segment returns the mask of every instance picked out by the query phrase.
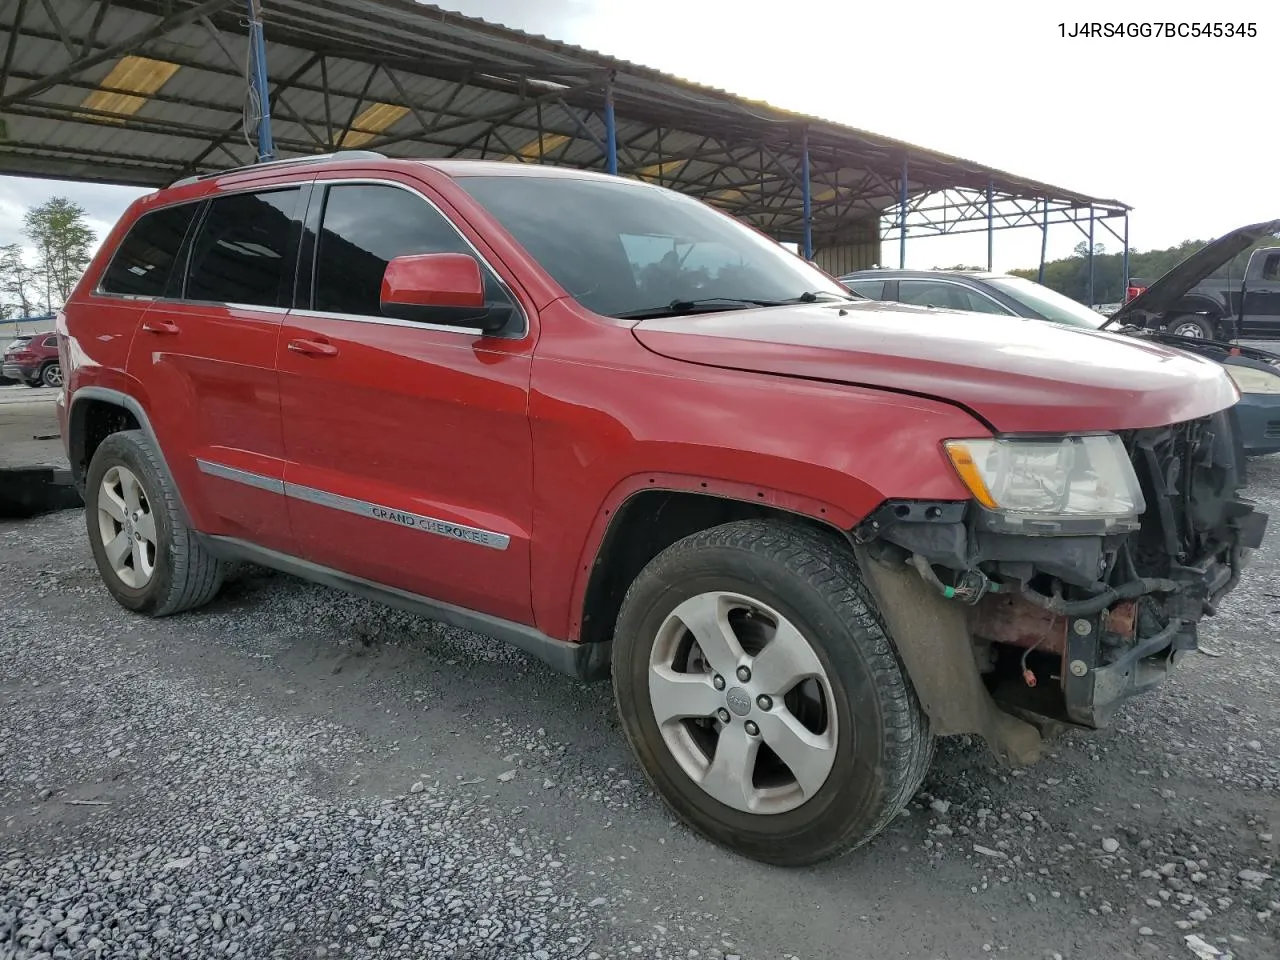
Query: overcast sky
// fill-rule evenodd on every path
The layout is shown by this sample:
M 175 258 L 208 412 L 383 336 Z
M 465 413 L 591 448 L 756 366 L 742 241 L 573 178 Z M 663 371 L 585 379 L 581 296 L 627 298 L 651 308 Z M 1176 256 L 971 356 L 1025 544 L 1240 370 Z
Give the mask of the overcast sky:
M 1207 239 L 1243 224 L 1280 216 L 1280 103 L 1274 65 L 1280 46 L 1280 5 L 1271 0 L 1078 2 L 1064 5 L 992 0 L 861 3 L 833 0 L 781 3 L 686 0 L 659 6 L 627 0 L 444 0 L 442 6 L 601 51 L 746 96 L 911 142 L 1093 195 L 1117 198 L 1134 206 L 1129 242 L 1139 249 L 1162 247 L 1190 238 Z M 18 238 L 22 209 L 59 193 L 84 205 L 101 234 L 138 190 L 0 178 L 0 244 Z M 1256 22 L 1256 38 L 1062 38 L 1059 22 L 1120 20 L 1132 21 Z M 986 235 L 908 241 L 908 266 L 986 262 Z M 996 268 L 1034 265 L 1039 255 L 1039 232 L 1026 229 L 995 234 Z M 1068 254 L 1082 236 L 1065 224 L 1050 230 L 1049 258 Z M 1096 239 L 1113 251 L 1121 245 L 1100 228 Z M 264 0 L 269 32 L 270 0 Z

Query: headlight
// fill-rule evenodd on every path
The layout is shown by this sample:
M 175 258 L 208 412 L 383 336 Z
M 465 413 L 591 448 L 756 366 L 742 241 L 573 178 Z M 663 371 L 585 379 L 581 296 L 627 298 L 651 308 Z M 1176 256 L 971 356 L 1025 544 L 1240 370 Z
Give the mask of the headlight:
M 1280 394 L 1280 374 L 1273 373 L 1255 368 L 1236 365 L 1226 364 L 1226 369 L 1229 375 L 1242 393 L 1263 394 Z
M 1146 507 L 1141 488 L 1121 439 L 1113 434 L 1035 439 L 983 439 L 946 441 L 945 450 L 960 477 L 976 501 L 1012 526 L 1039 521 L 1104 520 L 1140 517 Z

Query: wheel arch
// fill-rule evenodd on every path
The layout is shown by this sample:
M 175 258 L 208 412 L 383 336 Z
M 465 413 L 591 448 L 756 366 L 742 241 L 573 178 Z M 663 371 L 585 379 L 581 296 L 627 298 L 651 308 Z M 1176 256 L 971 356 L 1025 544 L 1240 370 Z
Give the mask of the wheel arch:
M 1211 297 L 1200 294 L 1190 294 L 1179 300 L 1165 315 L 1171 320 L 1177 316 L 1184 314 L 1207 314 L 1210 321 L 1216 324 L 1222 320 L 1228 313 L 1227 308 L 1220 302 Z
M 100 443 L 113 433 L 129 429 L 140 429 L 153 446 L 158 460 L 167 480 L 177 494 L 177 505 L 185 523 L 190 521 L 181 494 L 145 408 L 135 397 L 115 389 L 87 384 L 77 389 L 72 397 L 67 418 L 67 448 L 73 479 L 82 496 L 89 462 Z
M 577 567 L 571 603 L 570 639 L 586 643 L 610 642 L 626 590 L 647 563 L 670 545 L 694 533 L 736 520 L 774 518 L 817 529 L 845 543 L 857 518 L 841 508 L 808 497 L 707 478 L 648 472 L 623 481 L 599 510 Z

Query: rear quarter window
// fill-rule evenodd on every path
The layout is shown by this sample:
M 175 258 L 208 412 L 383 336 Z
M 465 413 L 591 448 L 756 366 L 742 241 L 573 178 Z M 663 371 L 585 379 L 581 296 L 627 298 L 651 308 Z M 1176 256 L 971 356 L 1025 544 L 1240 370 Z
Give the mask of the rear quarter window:
M 160 297 L 164 295 L 178 254 L 198 208 L 198 203 L 188 203 L 149 212 L 137 220 L 118 247 L 100 283 L 102 293 L 128 296 Z
M 846 282 L 847 286 L 856 293 L 864 297 L 875 300 L 882 300 L 884 292 L 884 280 L 854 280 Z

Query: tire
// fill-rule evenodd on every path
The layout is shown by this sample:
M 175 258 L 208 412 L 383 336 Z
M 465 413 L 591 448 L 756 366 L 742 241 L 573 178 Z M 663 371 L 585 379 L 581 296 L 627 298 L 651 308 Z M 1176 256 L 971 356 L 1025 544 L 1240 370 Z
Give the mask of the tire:
M 46 387 L 53 388 L 61 388 L 63 380 L 59 362 L 52 362 L 45 365 L 40 372 L 40 384 Z
M 933 741 L 925 715 L 851 553 L 836 539 L 787 522 L 753 520 L 726 524 L 685 538 L 655 557 L 635 579 L 623 602 L 614 639 L 613 682 L 622 727 L 646 777 L 678 816 L 702 835 L 746 857 L 787 867 L 815 863 L 862 845 L 882 830 L 915 794 L 932 761 Z M 701 629 L 715 647 L 729 626 L 729 643 L 712 656 L 685 623 L 713 608 L 726 613 L 719 630 Z M 744 749 L 751 778 L 719 776 Z M 790 682 L 769 679 L 789 673 L 807 677 L 786 694 Z M 781 639 L 786 656 L 764 656 Z M 683 718 L 658 723 L 658 711 Z M 723 743 L 727 762 L 716 770 Z M 804 785 L 791 767 L 806 772 Z
M 117 602 L 127 609 L 155 617 L 167 616 L 204 605 L 218 594 L 224 575 L 224 564 L 207 552 L 182 520 L 176 492 L 168 480 L 153 445 L 140 430 L 112 433 L 95 451 L 86 475 L 85 499 L 87 528 L 93 557 L 106 586 Z M 138 487 L 131 494 L 131 476 Z M 127 547 L 130 555 L 124 556 L 122 547 Z
M 1182 314 L 1174 317 L 1169 321 L 1167 328 L 1170 333 L 1200 339 L 1218 339 L 1215 321 L 1211 319 L 1194 314 Z

